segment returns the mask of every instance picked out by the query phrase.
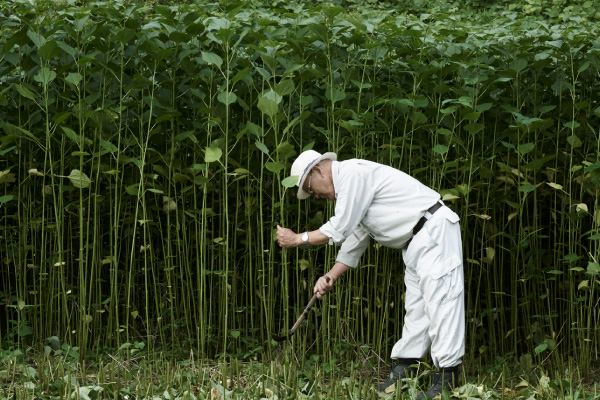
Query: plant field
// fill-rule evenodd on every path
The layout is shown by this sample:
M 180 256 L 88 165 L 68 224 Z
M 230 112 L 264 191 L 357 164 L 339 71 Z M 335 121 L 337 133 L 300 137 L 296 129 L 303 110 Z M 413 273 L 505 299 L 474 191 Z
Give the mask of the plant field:
M 403 312 L 403 266 L 400 253 L 372 243 L 360 262 L 312 312 L 307 323 L 286 346 L 273 343 L 270 335 L 288 331 L 310 297 L 313 283 L 336 259 L 334 246 L 283 251 L 273 238 L 277 224 L 299 231 L 317 228 L 332 215 L 333 205 L 315 199 L 299 203 L 285 180 L 295 156 L 305 149 L 337 152 L 340 159 L 365 158 L 397 167 L 439 191 L 446 203 L 460 216 L 464 247 L 467 312 L 467 353 L 464 360 L 465 377 L 487 389 L 469 398 L 580 398 L 582 384 L 597 381 L 599 338 L 600 140 L 600 27 L 577 16 L 543 21 L 504 11 L 483 22 L 454 13 L 416 16 L 381 7 L 353 9 L 321 4 L 311 8 L 293 3 L 268 9 L 245 3 L 141 6 L 117 2 L 95 2 L 80 6 L 0 2 L 0 296 L 0 382 L 11 382 L 3 395 L 15 395 L 15 376 L 35 383 L 32 389 L 55 393 L 73 392 L 58 383 L 72 368 L 79 386 L 99 385 L 111 370 L 110 382 L 130 382 L 138 371 L 150 397 L 176 387 L 173 398 L 196 386 L 195 396 L 212 399 L 210 382 L 218 386 L 237 373 L 241 396 L 266 395 L 266 381 L 273 396 L 322 396 L 304 384 L 318 382 L 331 391 L 322 398 L 369 398 L 367 383 L 383 374 L 392 346 L 401 335 Z M 109 396 L 126 395 L 130 384 L 118 384 Z

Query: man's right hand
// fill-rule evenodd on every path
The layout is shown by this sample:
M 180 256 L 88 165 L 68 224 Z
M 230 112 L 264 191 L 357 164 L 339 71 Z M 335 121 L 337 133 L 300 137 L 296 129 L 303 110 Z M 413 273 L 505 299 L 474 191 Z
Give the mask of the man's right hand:
M 336 280 L 329 276 L 321 276 L 317 281 L 314 288 L 314 294 L 316 294 L 318 299 L 321 300 L 323 296 L 333 290 L 333 286 Z

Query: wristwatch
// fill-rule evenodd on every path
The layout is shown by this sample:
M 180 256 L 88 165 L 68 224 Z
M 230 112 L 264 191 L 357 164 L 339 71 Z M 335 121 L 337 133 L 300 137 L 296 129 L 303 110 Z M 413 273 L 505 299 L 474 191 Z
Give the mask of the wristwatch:
M 309 245 L 309 239 L 308 232 L 304 232 L 301 237 L 302 240 L 305 245 Z

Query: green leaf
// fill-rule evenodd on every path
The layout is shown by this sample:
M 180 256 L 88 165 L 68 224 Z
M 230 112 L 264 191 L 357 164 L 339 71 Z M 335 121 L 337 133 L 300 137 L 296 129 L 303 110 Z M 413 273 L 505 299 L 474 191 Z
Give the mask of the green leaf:
M 533 143 L 527 143 L 519 145 L 517 149 L 520 154 L 525 154 L 530 152 L 535 148 L 535 144 Z
M 205 157 L 205 162 L 208 163 L 216 161 L 220 159 L 222 155 L 222 151 L 220 148 L 216 147 L 208 147 L 206 148 Z
M 222 103 L 226 105 L 232 104 L 232 103 L 236 102 L 237 98 L 236 94 L 232 92 L 228 92 L 224 91 L 218 94 L 217 99 Z
M 548 106 L 543 106 L 539 108 L 539 113 L 542 114 L 546 113 L 555 109 L 557 107 L 554 105 L 546 105 Z
M 309 261 L 305 259 L 302 259 L 298 262 L 300 270 L 303 271 L 309 268 L 310 267 L 310 263 Z
M 251 133 L 258 137 L 262 137 L 263 135 L 263 131 L 262 127 L 249 121 L 247 121 L 245 129 L 246 129 Z
M 577 136 L 573 135 L 572 135 L 567 138 L 567 142 L 574 148 L 577 148 L 582 146 L 582 142 Z
M 437 144 L 439 145 L 434 146 L 433 151 L 438 154 L 443 155 L 447 153 L 449 149 L 447 146 L 441 144 Z
M 58 45 L 54 40 L 50 40 L 37 49 L 37 53 L 40 57 L 46 61 L 50 61 L 53 57 L 55 57 L 59 55 L 61 50 Z
M 209 181 L 210 180 L 206 177 L 202 176 L 198 176 L 194 177 L 194 184 L 199 185 L 203 185 L 208 183 Z
M 482 112 L 471 112 L 467 114 L 462 117 L 466 120 L 470 120 L 471 121 L 476 120 L 480 117 L 481 113 Z
M 287 188 L 293 187 L 294 186 L 298 183 L 299 177 L 294 175 L 295 176 L 290 176 L 286 178 L 282 181 L 282 185 Z
M 33 334 L 33 332 L 32 328 L 27 325 L 24 325 L 19 329 L 18 334 L 21 338 L 22 337 L 28 336 Z
M 15 182 L 15 175 L 12 173 L 10 173 L 10 169 L 2 171 L 0 171 L 0 184 L 3 183 L 10 183 Z
M 32 367 L 28 366 L 23 368 L 23 375 L 31 380 L 37 380 L 38 376 L 38 374 L 37 370 Z
M 577 73 L 580 74 L 589 68 L 590 64 L 591 65 L 590 61 L 587 61 L 579 67 Z
M 510 67 L 518 73 L 519 73 L 524 69 L 526 68 L 528 64 L 527 60 L 523 59 L 517 59 L 510 63 Z
M 525 185 L 521 185 L 518 189 L 518 191 L 524 193 L 528 193 L 534 191 L 537 187 L 536 185 L 528 184 L 523 184 Z
M 198 140 L 193 131 L 186 131 L 175 136 L 175 141 L 180 142 L 181 142 L 187 139 L 191 140 L 194 143 L 198 143 Z
M 257 140 L 255 142 L 255 146 L 260 150 L 267 155 L 269 155 L 269 151 L 267 147 L 261 142 Z
M 11 201 L 17 197 L 14 195 L 2 195 L 4 196 L 0 196 L 0 204 L 4 204 L 10 201 Z
M 45 86 L 49 85 L 56 77 L 57 76 L 56 72 L 46 67 L 42 67 L 34 77 L 34 80 L 40 83 Z
M 489 110 L 493 107 L 493 103 L 483 103 L 476 106 L 476 110 L 481 113 Z
M 235 76 L 233 77 L 232 81 L 232 85 L 234 85 L 239 81 L 245 78 L 249 73 L 249 68 L 247 67 L 237 72 Z
M 288 95 L 292 93 L 294 93 L 293 92 L 295 88 L 293 81 L 290 79 L 284 79 L 277 85 L 275 89 L 276 93 L 282 96 Z
M 241 335 L 239 334 L 241 334 L 239 330 L 232 330 L 229 332 L 232 337 L 236 339 Z
M 539 118 L 533 118 L 527 117 L 519 113 L 515 112 L 511 113 L 515 116 L 517 123 L 525 126 L 529 126 L 537 122 L 542 122 L 543 120 Z
M 38 49 L 46 43 L 46 39 L 41 35 L 36 32 L 29 30 L 28 32 L 27 30 L 27 35 L 35 45 Z
M 68 177 L 73 185 L 77 188 L 86 188 L 90 186 L 91 182 L 87 175 L 77 169 L 73 169 Z
M 543 343 L 539 345 L 534 350 L 536 355 L 540 354 L 542 352 L 548 348 L 548 345 L 545 343 Z
M 261 67 L 255 67 L 255 68 L 259 74 L 263 77 L 263 79 L 267 81 L 271 79 L 271 74 L 265 69 Z
M 57 336 L 53 336 L 46 339 L 44 344 L 54 350 L 59 350 L 60 348 L 60 341 L 58 337 Z
M 135 184 L 133 184 L 126 187 L 126 189 L 125 189 L 127 193 L 133 196 L 137 196 L 139 192 L 139 183 Z
M 562 125 L 569 129 L 573 130 L 581 126 L 581 125 L 579 122 L 575 121 L 570 121 L 566 122 Z
M 124 350 L 129 349 L 132 345 L 131 343 L 127 342 L 123 343 L 120 347 L 119 350 Z
M 410 119 L 415 125 L 424 124 L 428 121 L 426 115 L 419 111 L 412 111 L 409 117 Z
M 81 74 L 77 73 L 69 73 L 65 79 L 65 81 L 77 87 L 79 86 L 79 84 L 83 78 Z
M 30 99 L 35 100 L 35 96 L 34 92 L 33 92 L 27 88 L 19 84 L 14 84 L 14 86 L 17 90 L 22 96 Z
M 114 153 L 118 152 L 118 148 L 115 145 L 108 141 L 101 139 L 99 140 L 101 147 L 102 147 L 109 152 L 114 154 Z
M 76 132 L 71 129 L 63 126 L 61 127 L 64 132 L 71 140 L 77 144 L 79 144 L 79 137 Z
M 587 272 L 586 272 L 588 275 L 597 276 L 600 274 L 600 264 L 596 262 L 589 262 L 587 268 Z
M 58 47 L 68 54 L 74 58 L 75 58 L 77 54 L 77 50 L 71 46 L 67 44 L 62 41 L 57 41 L 57 43 Z
M 283 99 L 283 97 L 276 92 L 271 90 L 267 90 L 263 95 L 264 98 L 272 100 L 278 105 L 280 104 Z
M 332 102 L 332 104 L 335 104 L 336 102 L 344 100 L 346 98 L 346 94 L 342 89 L 336 88 L 328 88 L 326 92 L 326 98 Z
M 265 166 L 267 170 L 268 170 L 274 173 L 277 173 L 283 169 L 284 169 L 284 166 L 282 164 L 275 162 L 267 162 Z
M 551 46 L 556 48 L 560 48 L 563 44 L 563 40 L 555 40 L 551 41 L 547 41 L 546 43 Z
M 135 39 L 136 35 L 134 31 L 128 28 L 124 28 L 120 30 L 119 30 L 115 36 L 116 41 L 123 43 L 128 42 L 134 39 Z
M 214 53 L 210 52 L 202 52 L 202 59 L 207 63 L 216 65 L 219 69 L 222 65 L 223 61 L 221 57 Z
M 260 97 L 258 101 L 258 107 L 262 112 L 266 114 L 270 117 L 272 118 L 277 114 L 278 110 L 278 106 L 276 102 L 275 101 L 265 97 Z

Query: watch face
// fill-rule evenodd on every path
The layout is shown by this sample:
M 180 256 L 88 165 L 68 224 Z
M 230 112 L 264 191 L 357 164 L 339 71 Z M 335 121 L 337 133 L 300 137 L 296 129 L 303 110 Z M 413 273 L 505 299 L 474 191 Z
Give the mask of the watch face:
M 302 239 L 305 244 L 306 243 L 308 242 L 308 234 L 306 231 L 304 234 L 303 232 Z

